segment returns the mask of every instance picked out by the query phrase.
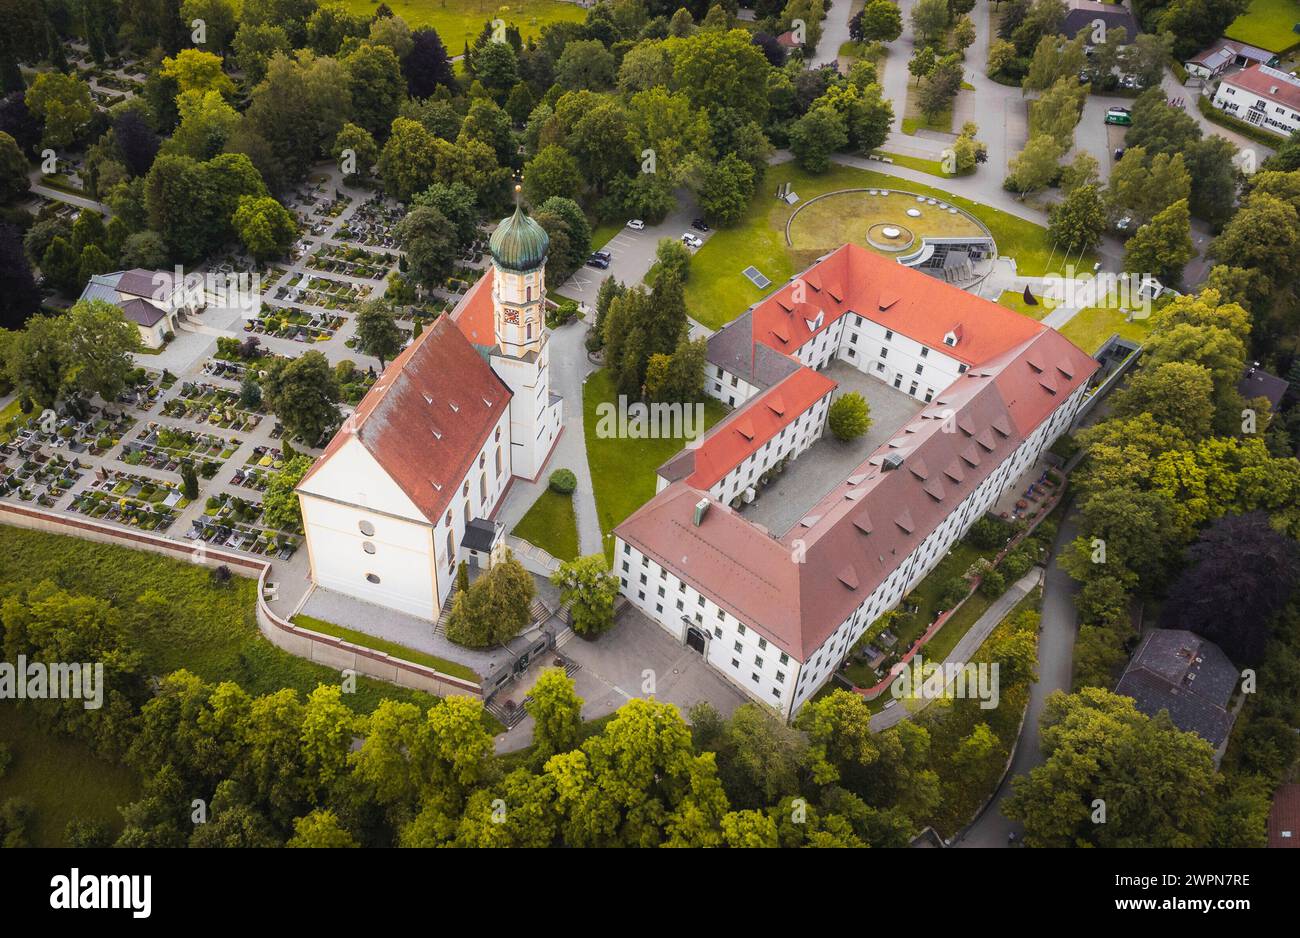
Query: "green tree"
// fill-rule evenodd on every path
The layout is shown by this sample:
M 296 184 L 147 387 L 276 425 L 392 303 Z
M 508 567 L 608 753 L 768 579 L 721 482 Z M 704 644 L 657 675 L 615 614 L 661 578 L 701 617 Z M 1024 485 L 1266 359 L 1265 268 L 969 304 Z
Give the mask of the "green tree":
M 269 196 L 261 197 L 244 196 L 239 199 L 232 221 L 234 227 L 242 244 L 255 259 L 262 261 L 284 256 L 298 234 L 296 219 L 279 202 Z
M 336 814 L 328 809 L 317 809 L 305 816 L 295 819 L 294 824 L 294 834 L 286 844 L 288 848 L 354 848 L 359 846 L 354 837 L 340 823 Z
M 863 435 L 872 426 L 867 403 L 860 393 L 854 391 L 839 396 L 830 406 L 827 417 L 828 425 L 835 437 L 842 441 L 850 441 Z
M 1106 206 L 1099 188 L 1092 184 L 1073 187 L 1063 201 L 1053 205 L 1049 211 L 1049 234 L 1055 243 L 1068 253 L 1090 251 L 1101 243 L 1107 224 Z M 1140 270 L 1145 268 L 1125 268 L 1131 270 Z
M 355 184 L 369 177 L 378 160 L 379 151 L 373 136 L 364 128 L 349 122 L 344 124 L 335 138 L 331 154 L 341 166 L 350 167 L 344 178 L 350 183 Z
M 24 100 L 29 111 L 42 122 L 41 144 L 45 147 L 56 148 L 66 147 L 76 139 L 92 118 L 94 111 L 89 85 L 83 80 L 73 75 L 56 72 L 39 72 L 26 91 Z
M 593 554 L 562 563 L 551 577 L 551 582 L 561 590 L 561 601 L 568 606 L 573 630 L 581 635 L 598 635 L 614 625 L 614 602 L 619 590 L 619 578 L 609 570 L 604 554 Z
M 1100 688 L 1087 688 L 1071 696 L 1057 691 L 1048 698 L 1039 731 L 1046 762 L 1014 782 L 1012 796 L 1003 804 L 1007 816 L 1026 825 L 1025 841 L 1029 846 L 1192 847 L 1208 845 L 1217 794 L 1212 746 L 1194 733 L 1178 731 L 1164 712 L 1153 719 L 1136 710 L 1133 701 Z M 1162 798 L 1151 800 L 1152 786 L 1158 786 Z M 1146 780 L 1143 785 L 1133 786 L 1135 777 Z
M 275 359 L 268 365 L 263 383 L 263 396 L 268 406 L 283 425 L 288 436 L 295 437 L 308 446 L 313 446 L 338 424 L 340 417 L 338 406 L 340 392 L 336 376 L 328 360 L 322 353 L 313 350 L 291 360 Z
M 936 46 L 942 41 L 951 22 L 951 15 L 947 0 L 919 0 L 912 8 L 910 20 L 914 36 L 919 44 L 927 46 Z
M 298 454 L 286 460 L 282 466 L 271 475 L 263 495 L 263 519 L 268 526 L 275 529 L 290 531 L 301 529 L 302 524 L 300 504 L 295 490 L 314 462 L 309 456 Z
M 493 564 L 489 570 L 472 583 L 467 591 L 456 593 L 446 628 L 447 635 L 452 641 L 471 647 L 487 647 L 506 643 L 515 637 L 531 619 L 530 607 L 536 592 L 533 578 L 507 550 L 505 558 Z
M 1030 137 L 1025 147 L 1010 163 L 1010 173 L 1003 184 L 1005 188 L 1023 195 L 1030 194 L 1048 186 L 1059 171 L 1058 161 L 1062 153 L 1061 146 L 1055 138 L 1044 135 Z
M 576 160 L 565 148 L 555 145 L 549 145 L 540 150 L 524 167 L 523 186 L 528 200 L 536 206 L 552 196 L 573 197 L 581 192 L 583 180 L 581 171 Z
M 448 219 L 435 208 L 428 206 L 416 206 L 395 227 L 395 233 L 405 252 L 410 271 L 414 277 L 427 287 L 432 287 L 441 283 L 451 274 L 455 257 L 455 233 Z
M 790 147 L 800 167 L 812 173 L 823 173 L 830 167 L 830 154 L 848 145 L 848 135 L 843 118 L 831 107 L 820 107 L 810 111 L 794 123 L 790 131 Z
M 1161 211 L 1148 223 L 1139 228 L 1125 246 L 1125 270 L 1151 273 L 1166 283 L 1180 283 L 1183 268 L 1196 254 L 1190 231 L 1190 216 L 1187 199 L 1180 199 Z
M 398 58 L 390 47 L 367 42 L 362 44 L 341 60 L 348 77 L 355 122 L 374 136 L 380 136 L 389 129 L 398 112 L 399 105 L 405 96 L 406 88 Z
M 535 683 L 525 704 L 528 714 L 534 718 L 533 745 L 533 757 L 536 765 L 542 765 L 553 755 L 570 751 L 578 746 L 581 734 L 583 699 L 576 694 L 573 680 L 561 668 L 549 668 L 542 671 Z
M 358 349 L 379 359 L 381 370 L 400 352 L 404 342 L 404 335 L 396 324 L 395 315 L 391 303 L 381 297 L 368 300 L 360 308 L 357 314 L 355 334 Z
M 256 85 L 266 76 L 269 64 L 275 55 L 289 53 L 293 48 L 287 32 L 281 26 L 268 24 L 252 24 L 246 21 L 238 27 L 232 45 L 236 60 L 244 71 L 250 85 Z
M 27 193 L 30 187 L 28 176 L 29 164 L 15 140 L 10 134 L 0 131 L 0 204 L 6 204 Z

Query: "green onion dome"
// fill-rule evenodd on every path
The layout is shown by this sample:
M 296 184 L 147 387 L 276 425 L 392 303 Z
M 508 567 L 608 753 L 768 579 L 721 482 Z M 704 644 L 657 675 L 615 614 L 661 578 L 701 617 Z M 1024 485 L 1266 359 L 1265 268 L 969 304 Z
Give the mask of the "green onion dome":
M 514 271 L 528 271 L 540 267 L 545 261 L 549 246 L 549 237 L 544 229 L 534 220 L 524 213 L 521 206 L 517 204 L 513 215 L 502 220 L 490 237 L 489 248 L 497 266 Z

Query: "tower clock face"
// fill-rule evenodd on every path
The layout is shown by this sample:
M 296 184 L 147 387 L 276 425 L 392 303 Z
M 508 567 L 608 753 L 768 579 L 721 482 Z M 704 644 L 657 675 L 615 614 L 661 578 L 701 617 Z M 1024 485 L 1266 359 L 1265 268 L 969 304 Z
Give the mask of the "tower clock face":
M 505 322 L 509 324 L 518 325 L 520 313 L 515 309 L 506 308 L 503 313 Z

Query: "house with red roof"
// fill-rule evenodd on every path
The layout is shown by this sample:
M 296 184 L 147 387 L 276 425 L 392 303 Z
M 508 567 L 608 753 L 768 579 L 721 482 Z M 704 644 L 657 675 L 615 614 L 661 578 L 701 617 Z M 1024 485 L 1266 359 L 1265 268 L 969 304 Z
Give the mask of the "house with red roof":
M 1214 106 L 1236 118 L 1281 136 L 1288 136 L 1300 127 L 1300 80 L 1287 72 L 1263 64 L 1253 64 L 1246 68 L 1223 78 L 1212 100 Z
M 739 688 L 790 718 L 830 677 L 871 623 L 901 600 L 1073 422 L 1098 363 L 1056 332 L 1031 319 L 850 243 L 829 254 L 710 339 L 705 387 L 737 408 L 700 440 L 660 468 L 658 494 L 616 528 L 615 565 L 625 597 Z M 821 434 L 836 384 L 820 371 L 833 361 L 843 362 L 918 400 L 924 406 L 785 532 L 768 531 L 735 508 L 753 498 L 752 480 L 776 462 L 800 457 Z
M 317 586 L 427 619 L 435 620 L 449 595 L 459 561 L 490 564 L 503 546 L 503 527 L 492 520 L 513 477 L 535 478 L 542 470 L 560 433 L 560 398 L 549 390 L 549 349 L 544 328 L 547 235 L 519 208 L 496 228 L 490 241 L 493 264 L 450 315 L 438 318 L 389 365 L 297 487 L 312 578 Z

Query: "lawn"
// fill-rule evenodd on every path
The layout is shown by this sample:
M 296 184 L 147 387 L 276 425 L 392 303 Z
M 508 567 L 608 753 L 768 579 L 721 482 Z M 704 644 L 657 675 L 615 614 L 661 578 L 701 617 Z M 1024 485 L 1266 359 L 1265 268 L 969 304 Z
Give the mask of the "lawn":
M 943 178 L 952 178 L 953 174 L 946 173 L 943 168 L 943 164 L 939 161 L 883 151 L 878 151 L 878 155 L 888 157 L 893 164 Z
M 909 80 L 907 87 L 904 114 L 901 125 L 902 132 L 906 134 L 914 134 L 919 130 L 927 130 L 945 133 L 953 133 L 953 109 L 951 105 L 928 120 L 919 108 L 919 88 L 914 80 Z
M 601 249 L 626 226 L 624 222 L 606 222 L 592 227 L 591 246 L 593 251 Z
M 1037 305 L 1031 306 L 1025 303 L 1022 292 L 1014 291 L 1004 291 L 998 299 L 998 303 L 1035 320 L 1040 320 L 1053 308 L 1055 304 L 1042 297 L 1035 297 L 1039 301 Z
M 1296 45 L 1300 38 L 1291 28 L 1300 21 L 1300 6 L 1293 0 L 1252 0 L 1247 12 L 1238 17 L 1225 31 L 1225 37 L 1253 45 L 1272 52 L 1281 53 Z
M 48 733 L 37 721 L 29 708 L 21 708 L 6 700 L 0 708 L 0 737 L 11 749 L 13 762 L 0 780 L 0 802 L 17 796 L 30 803 L 36 811 L 28 831 L 30 843 L 37 847 L 65 847 L 64 834 L 67 823 L 73 819 L 103 821 L 116 834 L 121 832 L 123 822 L 117 807 L 138 799 L 141 784 L 133 771 L 101 759 L 81 740 Z
M 579 540 L 572 496 L 559 494 L 549 489 L 543 492 L 510 533 L 548 552 L 555 558 L 565 561 L 577 559 L 579 551 Z
M 450 676 L 463 678 L 477 683 L 482 679 L 475 671 L 463 665 L 393 642 L 335 624 L 315 617 L 299 614 L 292 618 L 293 623 L 302 627 L 341 639 L 345 641 L 415 663 L 430 667 Z
M 889 256 L 896 256 L 917 250 L 923 237 L 984 237 L 984 231 L 965 214 L 953 214 L 937 206 L 919 205 L 913 196 L 897 193 L 881 196 L 859 191 L 842 193 L 805 204 L 789 225 L 795 265 L 801 268 L 811 264 L 819 257 L 847 242 L 852 242 L 871 248 L 866 236 L 873 225 L 892 224 L 906 228 L 915 239 L 910 243 L 901 242 L 897 251 L 879 251 Z M 918 218 L 907 217 L 908 210 L 920 211 Z M 876 236 L 879 241 L 881 228 L 876 228 Z
M 771 197 L 780 183 L 791 182 L 802 203 L 819 194 L 845 188 L 874 187 L 897 188 L 947 201 L 977 216 L 993 234 L 999 254 L 1015 257 L 1022 276 L 1041 276 L 1047 273 L 1052 251 L 1046 228 L 1014 215 L 952 195 L 940 189 L 877 172 L 833 164 L 825 174 L 811 175 L 790 162 L 770 167 L 744 218 L 731 228 L 717 230 L 693 258 L 685 295 L 691 315 L 709 328 L 719 328 L 799 271 L 795 255 L 784 245 L 784 226 L 795 208 Z M 763 292 L 740 273 L 753 264 L 774 283 Z M 1080 261 L 1080 266 L 1096 260 L 1090 256 Z
M 1150 319 L 1126 322 L 1122 312 L 1115 308 L 1092 307 L 1081 310 L 1062 327 L 1060 332 L 1083 351 L 1093 355 L 1112 334 L 1118 333 L 1122 338 L 1137 342 L 1143 341 L 1149 329 Z
M 0 555 L 22 561 L 6 563 L 0 578 L 0 594 L 23 583 L 34 584 L 47 579 L 69 591 L 96 596 L 127 607 L 145 593 L 156 594 L 166 611 L 137 637 L 148 671 L 161 675 L 184 667 L 210 682 L 235 681 L 254 696 L 290 687 L 305 695 L 321 683 L 332 684 L 340 680 L 338 671 L 296 657 L 275 647 L 259 633 L 255 617 L 256 580 L 237 576 L 224 586 L 213 586 L 208 568 L 128 548 L 0 525 Z M 438 699 L 430 695 L 366 678 L 358 678 L 356 692 L 344 697 L 355 711 L 368 714 L 384 698 L 409 701 L 426 708 Z
M 465 42 L 476 38 L 485 23 L 498 18 L 518 27 L 525 41 L 538 36 L 542 27 L 557 21 L 583 22 L 587 12 L 575 3 L 558 0 L 512 0 L 508 5 L 480 0 L 386 0 L 388 7 L 411 27 L 430 26 L 435 27 L 450 56 L 461 55 Z M 380 4 L 377 0 L 342 0 L 351 12 L 372 16 Z
M 20 399 L 16 398 L 0 411 L 0 443 L 7 442 L 12 437 L 7 428 L 9 423 L 21 415 Z
M 594 482 L 594 494 L 601 531 L 605 536 L 656 493 L 656 469 L 682 448 L 684 440 L 671 438 L 633 439 L 616 437 L 602 438 L 597 436 L 597 405 L 603 402 L 616 403 L 617 391 L 605 370 L 592 373 L 584 385 L 584 431 L 589 466 Z M 709 397 L 704 406 L 706 428 L 710 427 L 725 415 L 726 407 Z M 612 563 L 613 541 L 605 538 L 605 551 Z

